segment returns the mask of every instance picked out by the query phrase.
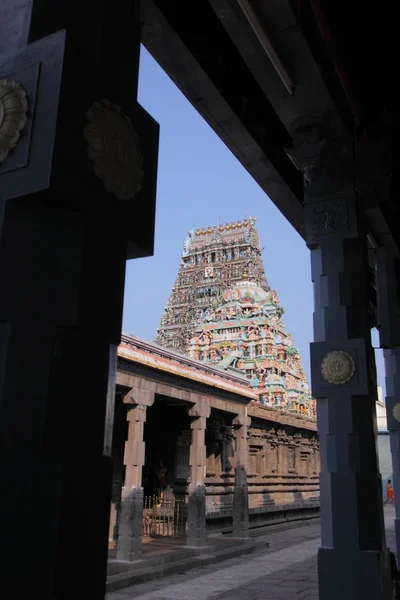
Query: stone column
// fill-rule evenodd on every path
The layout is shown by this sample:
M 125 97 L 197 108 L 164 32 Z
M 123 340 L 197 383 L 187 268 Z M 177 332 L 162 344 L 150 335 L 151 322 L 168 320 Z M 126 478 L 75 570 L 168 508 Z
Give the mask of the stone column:
M 211 412 L 210 407 L 204 404 L 199 403 L 191 407 L 188 411 L 189 416 L 192 417 L 191 424 L 192 436 L 190 450 L 190 468 L 191 472 L 189 488 L 188 507 L 187 543 L 190 546 L 204 546 L 206 538 L 206 491 L 205 487 L 206 455 L 205 434 L 207 422 Z
M 50 192 L 41 207 L 39 201 L 28 198 L 6 208 L 0 244 L 0 409 L 0 472 L 12 492 L 0 496 L 0 512 L 7 516 L 0 525 L 0 538 L 8 541 L 9 552 L 3 561 L 0 596 L 11 600 L 31 594 L 38 595 L 44 600 L 59 598 L 71 600 L 77 597 L 76 580 L 83 582 L 78 597 L 103 598 L 105 593 L 112 478 L 111 438 L 114 390 L 108 386 L 108 376 L 115 373 L 122 315 L 125 262 L 126 254 L 122 241 L 110 226 L 93 217 L 91 224 L 97 231 L 88 232 L 85 217 L 77 213 L 49 208 L 52 201 Z M 21 553 L 21 539 L 28 559 L 23 579 L 12 558 Z M 82 537 L 82 520 L 85 561 L 77 565 L 76 556 L 77 539 Z M 97 192 L 88 188 L 88 196 L 95 197 Z
M 249 500 L 247 479 L 248 457 L 247 430 L 251 423 L 251 418 L 247 416 L 247 411 L 242 415 L 237 415 L 233 421 L 235 441 L 235 451 L 234 455 L 235 463 L 235 481 L 233 497 L 233 536 L 245 539 L 249 537 Z
M 318 450 L 316 445 L 313 441 L 312 446 L 312 452 L 310 458 L 310 475 L 312 476 L 316 474 L 320 475 L 319 474 L 319 468 L 317 454 Z
M 301 433 L 298 432 L 293 435 L 294 441 L 294 461 L 295 471 L 296 475 L 304 475 L 304 470 L 305 466 L 304 462 L 301 457 L 301 446 L 302 438 Z
M 390 249 L 380 248 L 377 252 L 377 286 L 380 345 L 384 350 L 386 395 L 387 426 L 389 431 L 393 471 L 392 477 L 395 494 L 395 523 L 397 556 L 400 557 L 400 303 L 399 299 L 400 285 L 400 261 Z
M 321 452 L 321 545 L 318 556 L 320 600 L 371 600 L 391 598 L 390 557 L 386 549 L 382 504 L 382 487 L 377 460 L 375 403 L 377 396 L 375 361 L 371 345 L 368 306 L 368 267 L 366 234 L 360 214 L 362 199 L 353 188 L 353 164 L 349 148 L 321 141 L 310 160 L 311 144 L 304 144 L 307 161 L 301 165 L 305 175 L 305 211 L 307 244 L 311 251 L 311 265 L 314 288 L 314 342 L 311 346 L 312 391 L 318 402 L 318 428 Z
M 145 443 L 143 439 L 147 408 L 154 404 L 154 393 L 146 390 L 140 390 L 132 389 L 124 398 L 124 403 L 128 404 L 127 419 L 129 423 L 128 430 L 128 438 L 125 444 L 124 464 L 126 468 L 124 485 L 122 489 L 119 519 L 117 550 L 117 559 L 123 561 L 131 561 L 142 552 L 142 527 L 143 505 L 142 471 L 145 459 Z
M 290 470 L 289 458 L 288 453 L 288 439 L 287 432 L 283 429 L 279 429 L 277 432 L 277 475 L 287 474 Z
M 104 599 L 106 578 L 112 473 L 111 442 L 117 349 L 120 342 L 126 259 L 152 255 L 158 126 L 136 102 L 141 32 L 141 22 L 137 2 L 122 2 L 117 9 L 111 0 L 81 3 L 1 0 L 0 35 L 0 78 L 9 82 L 5 120 L 1 108 L 0 235 L 0 471 L 8 491 L 0 495 L 0 540 L 7 540 L 7 551 L 1 560 L 0 597 L 9 600 L 35 595 L 44 600 L 89 598 Z M 82 541 L 82 560 L 77 560 L 77 540 Z M 25 558 L 23 578 L 17 556 Z
M 248 450 L 248 442 L 247 438 L 248 432 L 248 428 L 251 423 L 251 418 L 247 416 L 247 411 L 242 415 L 237 415 L 232 422 L 234 429 L 235 446 L 234 455 L 235 467 L 239 465 L 243 466 L 247 474 L 249 453 Z

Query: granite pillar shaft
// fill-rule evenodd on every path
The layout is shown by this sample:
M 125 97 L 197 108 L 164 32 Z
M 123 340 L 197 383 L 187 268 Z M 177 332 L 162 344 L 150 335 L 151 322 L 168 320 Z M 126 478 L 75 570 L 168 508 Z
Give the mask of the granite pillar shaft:
M 318 556 L 320 600 L 332 600 L 340 596 L 344 600 L 390 598 L 390 578 L 388 574 L 388 557 L 385 551 L 385 537 L 382 504 L 382 487 L 377 460 L 375 403 L 377 396 L 375 362 L 371 345 L 368 309 L 368 271 L 366 237 L 358 217 L 357 197 L 353 192 L 311 201 L 306 206 L 308 242 L 310 248 L 315 305 L 314 320 L 314 342 L 311 346 L 312 372 L 312 391 L 318 402 L 318 427 L 321 455 L 321 545 Z
M 233 498 L 233 520 L 232 524 L 233 528 L 233 537 L 243 538 L 245 539 L 249 537 L 249 501 L 247 479 L 247 475 L 244 467 L 238 464 L 235 469 L 235 482 Z
M 248 428 L 250 424 L 251 419 L 245 415 L 242 417 L 238 415 L 233 421 L 234 431 L 235 447 L 234 454 L 235 466 L 239 465 L 243 466 L 247 474 L 248 464 Z
M 79 6 L 64 2 L 2 0 L 0 26 L 0 76 L 11 91 L 27 94 L 10 102 L 16 136 L 9 152 L 1 152 L 0 193 L 0 472 L 10 491 L 0 495 L 1 524 L 0 537 L 7 542 L 0 581 L 0 597 L 12 600 L 32 596 L 47 600 L 104 599 L 107 561 L 112 472 L 111 446 L 117 348 L 120 342 L 126 258 L 151 253 L 151 209 L 143 220 L 139 206 L 152 206 L 151 198 L 120 200 L 121 182 L 131 179 L 132 159 L 115 159 L 118 143 L 109 124 L 119 113 L 122 130 L 132 139 L 132 127 L 142 127 L 144 120 L 136 101 L 141 33 L 141 24 L 136 2 L 121 2 L 117 12 L 111 0 L 82 1 Z M 148 167 L 141 193 L 148 195 L 150 182 L 156 180 Z M 77 560 L 77 538 L 82 542 L 82 560 Z M 16 557 L 25 558 L 23 578 Z M 140 236 L 131 225 L 135 218 L 140 224 Z M 143 138 L 148 145 L 154 136 L 147 131 Z
M 142 483 L 142 472 L 145 460 L 145 443 L 143 438 L 144 430 L 144 425 L 146 418 L 147 406 L 140 406 L 129 407 L 127 415 L 128 424 L 128 438 L 125 444 L 124 463 L 126 468 L 125 473 L 125 477 L 124 488 L 122 492 L 123 496 L 129 494 L 131 489 L 141 487 Z
M 196 405 L 187 412 L 192 417 L 191 424 L 192 437 L 191 442 L 189 460 L 191 476 L 190 477 L 188 505 L 187 544 L 190 546 L 201 546 L 205 545 L 206 535 L 206 491 L 204 483 L 205 479 L 206 463 L 206 455 L 205 434 L 207 423 L 207 419 L 211 412 L 209 407 Z
M 0 303 L 0 441 L 1 447 L 0 470 L 11 492 L 0 496 L 0 510 L 5 517 L 0 526 L 1 538 L 7 541 L 9 550 L 4 558 L 0 588 L 0 596 L 11 600 L 37 592 L 43 600 L 82 598 L 104 598 L 112 476 L 111 439 L 114 389 L 111 377 L 115 374 L 122 313 L 125 265 L 125 248 L 105 223 L 97 222 L 96 235 L 89 233 L 83 217 L 62 210 L 54 211 L 29 199 L 6 207 L 0 246 L 0 277 L 2 284 Z M 85 567 L 76 564 L 76 544 L 83 518 Z M 21 539 L 28 560 L 21 580 L 14 557 L 21 554 Z M 96 358 L 95 376 L 91 376 L 88 362 Z M 72 581 L 71 572 L 83 583 L 80 591 Z M 93 485 L 88 496 L 88 468 Z M 82 513 L 82 497 L 87 499 Z M 104 241 L 97 246 L 97 235 Z
M 117 559 L 121 561 L 132 561 L 140 555 L 142 551 L 142 530 L 143 508 L 144 497 L 143 496 L 143 488 L 139 487 L 134 487 L 123 497 L 120 507 L 118 536 L 117 551 Z
M 189 461 L 191 471 L 190 480 L 190 487 L 194 489 L 204 484 L 206 463 L 206 456 L 205 435 L 207 419 L 204 417 L 197 417 L 191 420 L 191 426 L 192 436 L 190 448 Z
M 234 428 L 235 446 L 234 459 L 235 457 L 235 480 L 233 498 L 232 520 L 233 532 L 233 537 L 248 538 L 249 534 L 249 499 L 247 479 L 248 461 L 248 442 L 247 435 L 251 420 L 246 414 L 242 415 L 238 415 L 233 421 Z
M 142 551 L 143 490 L 142 485 L 142 471 L 145 460 L 144 426 L 147 410 L 154 402 L 154 394 L 141 390 L 132 390 L 124 397 L 124 401 L 128 406 L 127 416 L 128 426 L 128 438 L 125 444 L 124 464 L 126 468 L 124 485 L 122 489 L 118 531 L 117 554 L 118 560 L 130 561 Z

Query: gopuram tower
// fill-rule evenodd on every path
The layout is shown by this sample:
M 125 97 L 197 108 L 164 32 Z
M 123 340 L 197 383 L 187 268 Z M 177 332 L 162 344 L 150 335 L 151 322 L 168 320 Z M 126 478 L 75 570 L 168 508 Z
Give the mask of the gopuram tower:
M 212 227 L 191 230 L 184 241 L 179 272 L 157 331 L 156 342 L 162 346 L 187 354 L 188 343 L 195 331 L 222 301 L 222 296 L 225 290 L 243 279 L 244 273 L 248 274 L 249 279 L 265 290 L 269 289 L 262 261 L 259 235 L 255 225 L 256 220 L 253 216 L 245 220 Z
M 260 240 L 255 224 L 255 217 L 230 224 L 192 230 L 184 242 L 180 269 L 157 333 L 156 343 L 218 367 L 233 370 L 246 376 L 251 386 L 257 393 L 261 405 L 315 419 L 315 401 L 311 396 L 299 353 L 286 329 L 283 318 L 284 310 L 280 304 L 277 293 L 268 286 L 261 255 Z

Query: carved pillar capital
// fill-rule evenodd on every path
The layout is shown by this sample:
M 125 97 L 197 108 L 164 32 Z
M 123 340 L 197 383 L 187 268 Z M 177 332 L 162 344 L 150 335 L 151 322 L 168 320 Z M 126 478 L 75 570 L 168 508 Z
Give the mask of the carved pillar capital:
M 245 414 L 238 414 L 232 421 L 232 425 L 235 427 L 247 426 L 248 428 L 251 424 L 251 417 L 250 417 Z
M 333 138 L 326 135 L 316 135 L 311 139 L 297 139 L 292 148 L 285 150 L 288 156 L 303 175 L 305 198 L 306 202 L 309 198 L 316 198 L 327 193 L 335 194 L 346 189 L 353 189 L 356 175 L 355 169 L 353 140 L 347 137 Z
M 131 423 L 142 423 L 142 424 L 146 421 L 147 411 L 147 406 L 138 404 L 140 405 L 132 405 L 128 407 L 127 414 L 127 420 Z
M 211 408 L 208 404 L 202 403 L 199 403 L 201 402 L 195 404 L 187 410 L 189 416 L 194 418 L 203 417 L 206 419 L 210 417 L 211 412 Z
M 286 149 L 286 152 L 295 165 L 303 175 L 304 186 L 309 187 L 317 177 L 321 153 L 326 141 L 325 139 L 320 139 L 313 142 L 307 142 L 297 143 L 292 149 Z
M 155 393 L 151 391 L 139 388 L 131 388 L 123 397 L 123 402 L 126 404 L 140 405 L 145 407 L 149 407 L 153 405 L 155 397 Z

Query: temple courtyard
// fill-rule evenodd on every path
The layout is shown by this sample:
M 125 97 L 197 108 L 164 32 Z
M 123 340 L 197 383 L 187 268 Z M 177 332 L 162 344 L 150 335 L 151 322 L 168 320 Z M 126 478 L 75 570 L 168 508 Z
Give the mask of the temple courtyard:
M 317 553 L 320 540 L 320 525 L 318 521 L 311 524 L 272 531 L 266 530 L 262 537 L 269 546 L 264 548 L 259 545 L 257 550 L 250 555 L 236 557 L 217 564 L 191 570 L 187 572 L 121 590 L 107 595 L 106 600 L 196 600 L 318 600 Z M 387 545 L 394 550 L 395 546 L 394 517 L 394 506 L 388 505 L 384 507 L 387 539 Z

